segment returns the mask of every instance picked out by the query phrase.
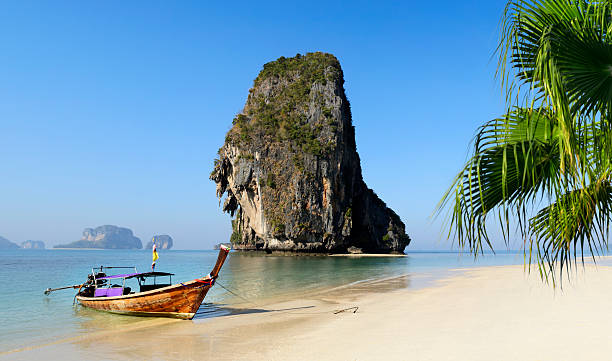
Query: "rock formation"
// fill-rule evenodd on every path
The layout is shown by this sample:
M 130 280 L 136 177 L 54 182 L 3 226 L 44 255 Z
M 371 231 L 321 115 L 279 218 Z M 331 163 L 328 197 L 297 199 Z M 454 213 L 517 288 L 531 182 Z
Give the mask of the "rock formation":
M 157 249 L 166 250 L 171 249 L 173 246 L 173 239 L 168 235 L 156 235 L 152 237 L 151 241 L 148 242 L 145 248 L 148 249 L 152 249 L 153 243 L 157 244 Z
M 0 237 L 0 250 L 17 249 L 20 247 L 16 244 L 1 236 Z
M 45 249 L 45 243 L 42 241 L 28 240 L 21 243 L 20 247 L 24 249 Z
M 232 215 L 233 233 L 230 240 L 234 248 L 246 250 L 324 252 L 343 253 L 350 249 L 356 252 L 386 253 L 391 252 L 401 253 L 410 241 L 402 221 L 363 181 L 359 157 L 357 153 L 349 103 L 345 95 L 343 73 L 338 61 L 333 55 L 322 53 L 310 53 L 292 58 L 282 58 L 266 64 L 254 82 L 243 111 L 235 117 L 224 144 L 220 149 L 210 177 L 217 184 L 217 194 L 220 200 L 225 197 L 222 210 Z
M 94 229 L 90 228 L 84 228 L 82 239 L 68 244 L 55 246 L 54 248 L 90 248 L 113 249 L 142 249 L 142 243 L 140 239 L 134 236 L 132 231 L 127 228 L 118 227 L 113 225 L 104 225 Z

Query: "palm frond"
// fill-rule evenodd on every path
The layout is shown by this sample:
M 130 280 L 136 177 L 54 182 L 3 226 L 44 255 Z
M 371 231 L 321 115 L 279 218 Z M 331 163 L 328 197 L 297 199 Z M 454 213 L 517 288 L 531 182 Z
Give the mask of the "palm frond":
M 510 214 L 526 215 L 525 205 L 539 194 L 551 193 L 558 188 L 558 178 L 561 156 L 558 145 L 558 130 L 550 112 L 542 109 L 536 110 L 518 108 L 504 117 L 490 121 L 481 128 L 474 140 L 474 154 L 459 174 L 439 205 L 439 211 L 450 206 L 449 236 L 454 235 L 461 247 L 468 246 L 472 253 L 483 252 L 483 242 L 492 248 L 486 228 L 487 219 L 492 210 L 498 209 L 497 214 L 506 239 L 509 234 Z
M 546 279 L 555 273 L 557 267 L 561 273 L 565 267 L 571 267 L 572 261 L 576 262 L 578 253 L 583 261 L 585 252 L 592 257 L 607 251 L 610 220 L 610 212 L 612 212 L 612 185 L 605 177 L 583 188 L 573 190 L 557 198 L 555 202 L 539 211 L 530 221 L 530 237 L 529 258 L 537 262 L 541 275 Z
M 497 75 L 501 80 L 508 109 L 504 117 L 489 122 L 479 129 L 474 141 L 474 154 L 458 175 L 438 206 L 438 213 L 443 207 L 450 210 L 449 236 L 455 236 L 462 247 L 468 246 L 473 253 L 482 252 L 483 242 L 491 246 L 487 231 L 487 220 L 496 209 L 504 237 L 508 241 L 510 218 L 517 218 L 519 231 L 529 251 L 529 260 L 537 263 L 543 277 L 553 275 L 557 266 L 562 270 L 578 258 L 576 252 L 596 254 L 607 248 L 608 227 L 612 213 L 612 93 L 612 1 L 560 0 L 511 0 L 507 3 L 501 23 L 501 36 L 497 52 L 499 57 Z M 541 203 L 548 204 L 542 209 L 537 209 Z
M 611 18 L 612 7 L 608 1 L 594 2 L 567 0 L 551 0 L 533 1 L 520 0 L 508 2 L 502 21 L 502 37 L 498 48 L 499 60 L 498 74 L 505 74 L 501 79 L 509 86 L 514 73 L 519 81 L 518 86 L 525 86 L 537 93 L 544 93 L 547 101 L 561 117 L 566 117 L 568 121 L 575 119 L 577 114 L 592 114 L 598 112 L 609 114 L 612 107 L 612 42 L 607 34 L 612 25 Z M 568 114 L 562 114 L 567 107 Z

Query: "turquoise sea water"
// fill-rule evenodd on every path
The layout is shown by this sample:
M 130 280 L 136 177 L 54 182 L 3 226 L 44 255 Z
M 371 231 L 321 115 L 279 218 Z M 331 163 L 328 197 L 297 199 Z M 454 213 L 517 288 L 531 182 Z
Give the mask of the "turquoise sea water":
M 43 295 L 44 289 L 82 283 L 93 266 L 136 266 L 139 271 L 150 270 L 151 252 L 142 250 L 15 250 L 0 252 L 0 353 L 20 348 L 48 343 L 87 332 L 101 331 L 149 320 L 137 317 L 114 315 L 87 309 L 79 306 L 73 307 L 74 290 L 57 291 L 48 296 Z M 454 268 L 496 265 L 522 264 L 522 254 L 512 252 L 493 255 L 484 255 L 476 261 L 470 255 L 453 253 L 431 253 L 425 252 L 409 253 L 407 257 L 366 257 L 282 256 L 232 252 L 221 271 L 219 282 L 242 297 L 255 302 L 263 302 L 269 298 L 339 286 L 362 280 L 408 274 L 414 280 L 422 279 L 424 275 L 435 278 Z M 172 282 L 186 281 L 207 274 L 215 262 L 218 251 L 172 251 L 161 251 L 156 270 L 175 273 Z M 220 305 L 229 305 L 244 301 L 216 285 L 207 295 L 205 302 Z M 410 287 L 418 285 L 416 280 Z

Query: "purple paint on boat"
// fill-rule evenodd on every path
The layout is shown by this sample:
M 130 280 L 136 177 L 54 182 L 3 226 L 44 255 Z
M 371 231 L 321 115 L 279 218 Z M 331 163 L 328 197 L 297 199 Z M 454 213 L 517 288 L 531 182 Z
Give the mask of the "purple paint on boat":
M 119 287 L 116 287 L 112 288 L 102 288 L 96 289 L 94 293 L 94 297 L 112 297 L 119 296 L 123 295 L 123 288 Z

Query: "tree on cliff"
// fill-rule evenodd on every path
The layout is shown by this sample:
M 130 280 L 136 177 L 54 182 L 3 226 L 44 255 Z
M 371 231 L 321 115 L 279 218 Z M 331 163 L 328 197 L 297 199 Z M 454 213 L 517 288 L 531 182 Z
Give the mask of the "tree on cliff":
M 483 125 L 475 136 L 473 154 L 441 201 L 438 210 L 449 209 L 449 237 L 455 236 L 460 247 L 467 247 L 474 254 L 482 253 L 483 243 L 492 248 L 487 229 L 490 218 L 498 219 L 506 245 L 512 235 L 511 225 L 516 224 L 517 233 L 523 240 L 528 262 L 535 261 L 543 278 L 549 277 L 570 267 L 586 254 L 598 254 L 606 250 L 612 203 L 611 167 L 612 151 L 612 5 L 608 2 L 593 2 L 569 0 L 514 0 L 507 4 L 501 23 L 502 33 L 497 52 L 499 56 L 498 71 L 508 106 L 506 114 Z

